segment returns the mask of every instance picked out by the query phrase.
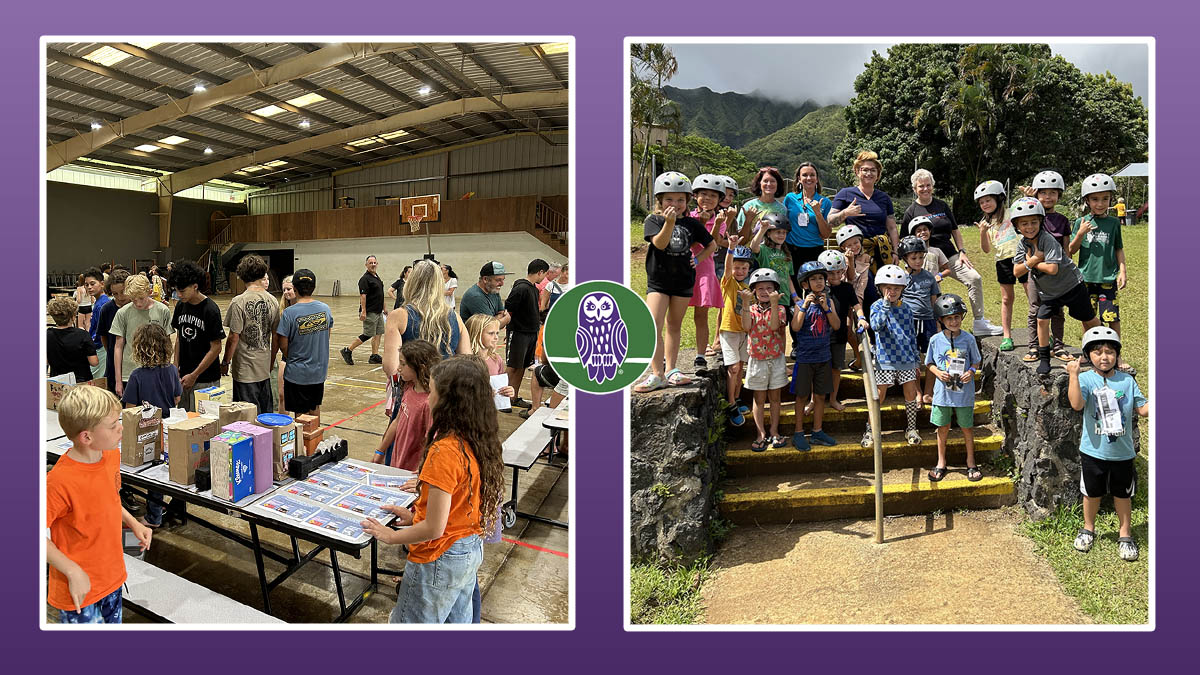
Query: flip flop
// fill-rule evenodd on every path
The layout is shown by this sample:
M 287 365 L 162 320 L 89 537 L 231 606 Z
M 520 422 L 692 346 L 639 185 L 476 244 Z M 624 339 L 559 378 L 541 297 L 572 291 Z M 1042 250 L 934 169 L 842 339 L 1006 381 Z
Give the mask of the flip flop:
M 976 482 L 981 480 L 983 476 L 981 470 L 976 466 L 967 467 L 967 474 L 968 480 L 972 482 Z
M 783 448 L 787 444 L 787 440 L 782 436 L 773 436 L 771 442 L 771 446 L 774 448 Z
M 1052 350 L 1052 356 L 1064 362 L 1069 362 L 1077 360 L 1077 357 L 1071 354 L 1062 344 Z
M 754 452 L 762 452 L 766 450 L 769 444 L 770 440 L 769 438 L 761 438 L 763 439 L 758 439 L 751 444 L 751 450 Z
M 944 478 L 947 472 L 947 467 L 936 467 L 928 472 L 928 477 L 931 482 L 939 482 Z

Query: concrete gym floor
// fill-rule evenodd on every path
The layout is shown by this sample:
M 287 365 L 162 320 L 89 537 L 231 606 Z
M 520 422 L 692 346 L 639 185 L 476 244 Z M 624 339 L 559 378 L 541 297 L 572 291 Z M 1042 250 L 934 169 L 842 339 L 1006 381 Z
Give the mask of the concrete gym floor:
M 519 518 L 514 527 L 503 531 L 504 542 L 484 546 L 484 560 L 478 574 L 482 595 L 482 618 L 485 623 L 565 623 L 568 619 L 568 531 Z M 347 439 L 351 458 L 369 462 L 387 425 L 382 406 L 385 378 L 380 365 L 369 365 L 370 343 L 355 349 L 353 367 L 346 364 L 338 352 L 361 332 L 357 295 L 317 298 L 329 305 L 335 318 L 330 345 L 330 365 L 321 412 L 322 426 L 345 421 L 325 432 Z M 258 609 L 262 609 L 261 593 L 252 551 L 195 523 L 159 528 L 145 561 Z M 278 618 L 294 623 L 328 622 L 340 611 L 328 555 L 325 551 L 271 593 L 272 611 Z M 568 466 L 556 459 L 553 466 L 542 460 L 519 478 L 518 509 L 568 523 Z M 386 623 L 395 604 L 396 588 L 389 576 L 381 575 L 379 588 L 350 619 L 350 623 Z M 361 560 L 339 554 L 347 597 L 356 595 L 369 577 L 369 549 L 364 549 Z M 188 512 L 249 537 L 249 528 L 244 522 L 190 505 Z M 403 556 L 398 547 L 380 545 L 380 567 L 393 570 L 403 569 Z M 266 545 L 285 555 L 290 555 L 290 540 L 281 534 L 259 528 Z M 516 412 L 499 415 L 501 437 L 508 437 L 523 421 Z M 267 578 L 277 576 L 283 566 L 266 559 Z M 211 296 L 223 313 L 233 296 Z M 505 469 L 505 499 L 511 492 L 511 469 Z M 528 374 L 521 388 L 522 398 L 530 399 Z M 128 611 L 124 620 L 132 624 L 143 619 Z M 302 554 L 313 546 L 301 541 Z M 225 377 L 222 383 L 231 388 L 231 378 Z M 49 620 L 56 621 L 56 611 Z

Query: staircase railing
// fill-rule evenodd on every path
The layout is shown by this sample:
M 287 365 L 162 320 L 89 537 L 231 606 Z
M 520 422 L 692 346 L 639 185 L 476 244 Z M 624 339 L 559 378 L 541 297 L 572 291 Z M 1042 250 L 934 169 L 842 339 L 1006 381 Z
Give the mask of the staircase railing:
M 880 403 L 873 364 L 873 350 L 871 345 L 870 334 L 864 331 L 860 337 L 859 341 L 863 371 L 864 395 L 867 404 L 874 451 L 875 495 L 875 522 L 876 526 L 875 541 L 878 545 L 884 542 L 883 523 L 882 429 Z
M 566 216 L 552 208 L 543 202 L 538 201 L 535 208 L 535 224 L 554 235 L 565 234 L 568 230 L 568 220 Z

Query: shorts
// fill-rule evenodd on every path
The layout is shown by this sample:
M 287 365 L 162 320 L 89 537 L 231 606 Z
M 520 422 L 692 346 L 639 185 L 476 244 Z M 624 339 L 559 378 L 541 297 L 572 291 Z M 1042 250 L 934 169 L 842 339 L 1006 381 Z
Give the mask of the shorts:
M 658 293 L 673 297 L 684 297 L 691 298 L 694 292 L 696 275 L 693 268 L 690 274 L 675 276 L 667 276 L 659 275 L 649 276 L 647 282 L 647 294 Z
M 764 391 L 784 388 L 788 384 L 785 357 L 781 355 L 772 359 L 765 360 L 751 359 L 749 361 L 744 388 L 755 391 Z
M 122 588 L 118 587 L 115 591 L 91 604 L 81 608 L 79 612 L 72 610 L 59 610 L 59 622 L 63 624 L 121 624 L 123 615 Z
M 247 402 L 255 404 L 259 414 L 274 412 L 274 392 L 271 386 L 270 377 L 259 382 L 246 383 L 233 380 L 233 402 Z
M 363 329 L 360 339 L 364 341 L 373 337 L 385 334 L 385 325 L 384 315 L 380 312 L 367 312 L 366 318 L 362 323 Z
M 1039 320 L 1051 318 L 1058 309 L 1065 307 L 1071 317 L 1082 322 L 1090 321 L 1096 317 L 1096 313 L 1092 305 L 1087 286 L 1082 282 L 1074 288 L 1058 298 L 1048 299 L 1042 298 L 1036 315 Z
M 719 341 L 721 348 L 723 365 L 728 366 L 736 365 L 736 363 L 748 361 L 748 335 L 744 332 L 720 331 L 719 336 Z
M 831 342 L 831 364 L 833 369 L 837 371 L 845 370 L 846 366 L 846 358 L 847 342 Z
M 289 412 L 299 415 L 308 414 L 318 409 L 323 402 L 324 382 L 320 382 L 313 384 L 299 384 L 288 381 L 285 375 L 284 382 L 284 402 Z
M 553 388 L 554 392 L 565 397 L 565 396 L 569 396 L 569 386 L 566 381 L 561 379 Z
M 507 367 L 515 369 L 525 369 L 534 364 L 537 341 L 537 332 L 514 331 L 508 330 L 506 344 L 507 359 L 506 363 Z
M 457 540 L 435 560 L 422 563 L 408 561 L 405 566 L 396 605 L 389 618 L 389 623 L 415 623 L 420 624 L 471 623 L 473 614 L 473 595 L 477 580 L 477 573 L 483 559 L 482 538 L 475 533 Z
M 937 427 L 945 427 L 950 425 L 952 420 L 956 420 L 959 428 L 965 429 L 972 428 L 974 424 L 974 407 L 956 407 L 933 405 L 930 418 L 933 425 Z
M 914 319 L 916 339 L 917 341 L 918 354 L 923 355 L 927 353 L 928 349 L 929 341 L 938 331 L 938 323 L 936 319 Z
M 898 384 L 902 384 L 917 380 L 917 370 L 913 368 L 901 370 L 885 369 L 877 367 L 874 374 L 877 385 L 885 385 L 889 386 Z
M 1102 322 L 1106 324 L 1120 321 L 1119 308 L 1117 297 L 1117 288 L 1115 282 L 1103 283 L 1097 283 L 1085 282 L 1093 309 Z
M 1133 458 L 1125 460 L 1105 460 L 1081 453 L 1081 469 L 1080 490 L 1085 497 L 1098 498 L 1110 494 L 1115 498 L 1130 499 L 1135 493 L 1137 476 Z
M 1024 284 L 1028 281 L 1028 273 L 1018 278 L 1014 273 L 1014 258 L 1006 258 L 1008 259 L 997 260 L 995 264 L 997 279 L 998 283 L 1002 285 L 1013 285 L 1017 283 Z
M 813 394 L 820 396 L 831 394 L 833 389 L 832 366 L 830 362 L 821 363 L 798 363 L 794 364 L 792 376 L 792 391 L 798 399 L 806 399 Z

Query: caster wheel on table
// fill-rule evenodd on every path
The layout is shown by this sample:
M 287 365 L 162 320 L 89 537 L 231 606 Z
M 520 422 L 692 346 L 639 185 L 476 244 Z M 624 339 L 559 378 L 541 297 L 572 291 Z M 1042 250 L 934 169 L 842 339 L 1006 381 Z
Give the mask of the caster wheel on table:
M 503 528 L 506 529 L 513 527 L 516 523 L 517 515 L 514 506 L 507 505 L 503 507 L 502 514 L 502 520 Z

